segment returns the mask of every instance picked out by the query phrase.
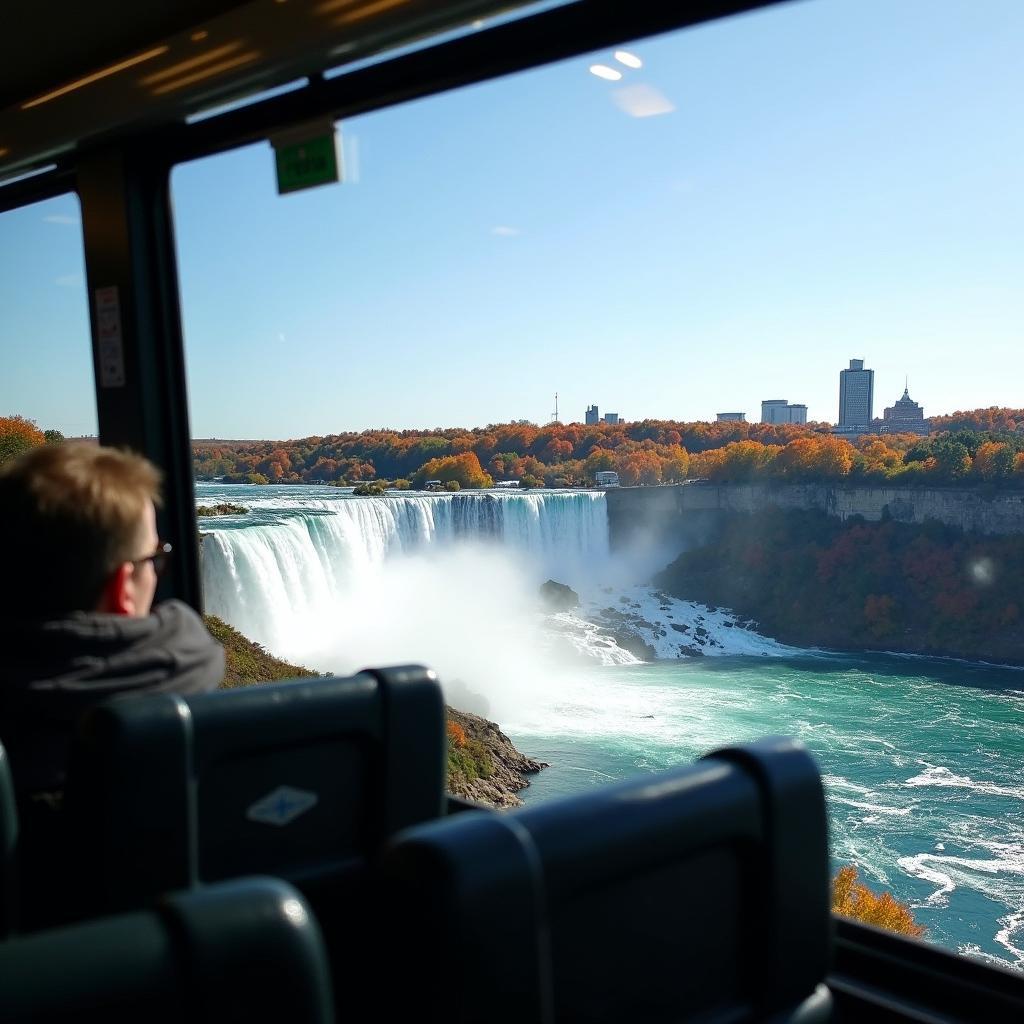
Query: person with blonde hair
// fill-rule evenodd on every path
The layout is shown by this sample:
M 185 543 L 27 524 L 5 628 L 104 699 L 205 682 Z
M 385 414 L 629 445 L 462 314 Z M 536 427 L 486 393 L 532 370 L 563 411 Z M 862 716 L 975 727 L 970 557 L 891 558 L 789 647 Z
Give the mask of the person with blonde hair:
M 224 674 L 224 654 L 193 610 L 177 599 L 153 605 L 158 578 L 171 556 L 171 547 L 158 538 L 156 520 L 161 478 L 158 469 L 137 454 L 84 442 L 39 446 L 0 467 L 0 534 L 5 540 L 0 594 L 0 737 L 10 756 L 15 785 L 19 792 L 59 789 L 62 785 L 74 723 L 88 707 L 106 698 L 159 691 L 187 694 L 217 688 Z

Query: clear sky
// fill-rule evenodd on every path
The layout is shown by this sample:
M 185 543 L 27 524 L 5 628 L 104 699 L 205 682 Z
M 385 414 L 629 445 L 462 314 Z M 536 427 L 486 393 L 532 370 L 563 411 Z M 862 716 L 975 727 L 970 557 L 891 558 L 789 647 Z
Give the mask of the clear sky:
M 628 418 L 699 419 L 738 409 L 757 420 L 762 397 L 807 403 L 811 419 L 836 420 L 839 370 L 854 356 L 876 370 L 876 416 L 903 391 L 904 375 L 927 413 L 1024 402 L 1024 4 L 1019 0 L 808 0 L 627 46 L 645 63 L 632 70 L 605 52 L 353 119 L 341 125 L 350 180 L 343 185 L 278 198 L 269 146 L 261 145 L 178 168 L 174 184 L 194 436 L 285 438 L 383 426 L 414 428 L 549 418 L 556 389 L 563 421 L 580 420 L 589 402 Z M 0 343 L 5 353 L 0 406 L 74 434 L 94 426 L 77 201 L 67 198 L 0 217 Z M 598 60 L 623 72 L 620 81 L 602 80 L 587 71 Z

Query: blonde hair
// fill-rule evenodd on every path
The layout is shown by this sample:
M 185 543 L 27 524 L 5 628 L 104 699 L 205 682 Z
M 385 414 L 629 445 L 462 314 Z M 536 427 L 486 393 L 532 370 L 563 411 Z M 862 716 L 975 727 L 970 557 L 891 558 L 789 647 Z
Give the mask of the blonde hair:
M 138 546 L 142 519 L 148 503 L 160 504 L 161 473 L 151 462 L 134 453 L 84 442 L 38 446 L 0 468 L 0 533 L 7 547 L 5 561 L 13 570 L 0 590 L 0 613 L 22 619 L 93 610 L 99 602 L 106 581 L 117 566 L 140 556 Z

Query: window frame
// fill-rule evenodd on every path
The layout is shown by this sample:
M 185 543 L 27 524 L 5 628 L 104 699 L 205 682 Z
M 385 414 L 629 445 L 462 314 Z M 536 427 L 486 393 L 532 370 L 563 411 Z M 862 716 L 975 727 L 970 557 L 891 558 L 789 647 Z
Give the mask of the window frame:
M 125 132 L 111 140 L 59 158 L 53 171 L 0 186 L 0 213 L 74 190 L 81 203 L 94 352 L 96 331 L 93 290 L 112 277 L 125 290 L 127 351 L 133 402 L 116 402 L 95 383 L 102 443 L 131 444 L 165 468 L 169 501 L 161 533 L 176 547 L 175 571 L 161 595 L 181 597 L 201 611 L 198 538 L 192 513 L 194 502 L 184 352 L 170 193 L 171 172 L 182 164 L 265 140 L 276 131 L 307 120 L 349 118 L 640 39 L 771 6 L 783 0 L 693 0 L 681 7 L 656 0 L 577 0 L 573 3 L 328 79 L 314 72 L 307 87 L 190 124 L 181 123 Z M 845 1020 L 967 1021 L 1024 1017 L 1024 974 L 838 917 L 835 921 L 835 967 L 830 976 Z M 120 225 L 113 240 L 103 221 L 113 211 Z

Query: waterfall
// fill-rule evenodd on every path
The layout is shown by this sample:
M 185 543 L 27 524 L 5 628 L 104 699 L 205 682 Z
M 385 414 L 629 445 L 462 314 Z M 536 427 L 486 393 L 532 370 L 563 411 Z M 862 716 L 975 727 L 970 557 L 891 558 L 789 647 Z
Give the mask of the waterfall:
M 608 559 L 608 529 L 604 494 L 599 492 L 409 495 L 354 498 L 344 494 L 325 498 L 321 489 L 305 498 L 275 487 L 274 493 L 257 496 L 247 489 L 244 499 L 251 513 L 236 520 L 217 521 L 203 542 L 203 577 L 206 607 L 276 653 L 295 655 L 308 648 L 311 628 L 324 629 L 335 612 L 331 629 L 345 631 L 344 617 L 361 597 L 400 582 L 394 568 L 410 558 L 429 558 L 430 571 L 417 578 L 421 601 L 433 601 L 456 571 L 465 576 L 466 561 L 456 553 L 475 550 L 478 567 L 464 583 L 480 591 L 495 586 L 502 571 L 481 552 L 486 548 L 514 562 L 522 578 L 538 583 L 549 577 L 571 584 L 598 571 Z

